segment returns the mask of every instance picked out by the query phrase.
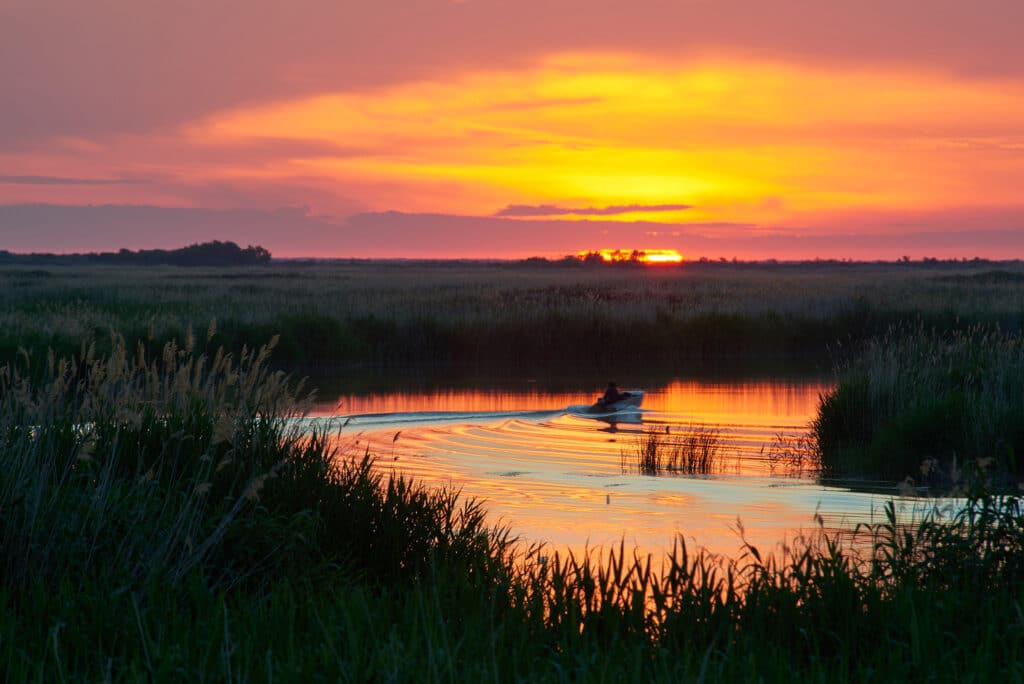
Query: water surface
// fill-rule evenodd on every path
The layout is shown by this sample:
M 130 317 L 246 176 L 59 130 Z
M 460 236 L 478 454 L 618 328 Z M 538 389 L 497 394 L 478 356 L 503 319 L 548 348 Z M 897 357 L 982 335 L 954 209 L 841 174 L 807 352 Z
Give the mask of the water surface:
M 857 523 L 879 521 L 886 501 L 894 498 L 895 486 L 879 494 L 820 482 L 810 471 L 795 469 L 770 457 L 780 435 L 790 437 L 804 433 L 828 384 L 820 379 L 676 380 L 648 388 L 642 410 L 616 419 L 594 417 L 584 412 L 599 393 L 592 387 L 571 391 L 543 391 L 539 389 L 436 389 L 346 395 L 319 407 L 319 414 L 346 424 L 338 439 L 347 452 L 356 456 L 368 449 L 378 458 L 378 467 L 433 485 L 459 488 L 465 496 L 484 500 L 493 521 L 508 525 L 516 536 L 562 549 L 606 548 L 621 542 L 655 554 L 670 549 L 679 534 L 690 544 L 735 557 L 745 540 L 766 550 L 821 527 L 831 530 L 852 529 Z M 712 473 L 703 475 L 644 475 L 631 466 L 631 456 L 646 430 L 686 433 L 698 425 L 719 432 L 719 459 Z M 921 514 L 929 504 L 918 500 L 895 498 L 900 512 L 909 518 Z

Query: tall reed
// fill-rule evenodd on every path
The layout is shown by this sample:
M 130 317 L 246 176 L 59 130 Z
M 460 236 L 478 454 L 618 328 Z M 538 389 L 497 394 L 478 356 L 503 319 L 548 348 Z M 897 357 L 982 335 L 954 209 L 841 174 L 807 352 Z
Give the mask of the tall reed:
M 606 552 L 577 555 L 515 545 L 504 530 L 488 527 L 480 504 L 380 474 L 367 454 L 353 458 L 331 448 L 327 433 L 300 421 L 302 390 L 265 366 L 271 345 L 235 356 L 169 344 L 153 355 L 115 336 L 105 357 L 85 346 L 74 359 L 49 358 L 42 368 L 10 364 L 0 370 L 0 668 L 12 680 L 70 681 L 179 680 L 593 680 L 793 680 L 1020 679 L 1024 660 L 1024 511 L 1017 496 L 977 495 L 910 525 L 898 518 L 894 507 L 853 541 L 824 532 L 794 542 L 777 557 L 746 543 L 742 557 L 731 561 L 688 549 L 683 539 L 660 561 L 621 545 Z
M 305 401 L 300 384 L 268 369 L 266 361 L 276 341 L 255 350 L 244 349 L 237 357 L 219 350 L 208 356 L 197 352 L 192 336 L 181 346 L 169 342 L 154 356 L 142 345 L 130 351 L 122 337 L 114 335 L 109 356 L 99 357 L 91 344 L 72 359 L 49 356 L 41 370 L 24 363 L 0 367 L 0 563 L 0 588 L 17 593 L 40 580 L 49 586 L 96 583 L 135 590 L 157 583 L 172 587 L 198 575 L 210 588 L 261 587 L 284 575 L 310 577 L 342 570 L 389 582 L 414 575 L 434 562 L 478 563 L 478 574 L 500 568 L 501 536 L 488 535 L 479 503 L 459 501 L 455 493 L 429 490 L 374 472 L 369 455 L 352 458 L 337 450 L 326 428 L 309 429 L 297 420 Z
M 714 427 L 703 425 L 691 425 L 683 428 L 683 432 L 672 432 L 670 425 L 663 429 L 648 429 L 638 435 L 632 445 L 624 448 L 621 453 L 621 464 L 623 472 L 635 470 L 643 474 L 654 475 L 664 472 L 691 474 L 709 474 L 720 468 L 721 432 Z
M 966 331 L 936 331 L 917 326 L 899 326 L 865 344 L 859 354 L 840 368 L 837 387 L 823 398 L 812 427 L 826 474 L 898 479 L 909 476 L 919 481 L 954 479 L 960 472 L 980 469 L 1006 477 L 1024 475 L 1024 338 L 991 328 L 974 327 Z
M 781 433 L 776 434 L 771 444 L 761 449 L 761 457 L 767 461 L 770 475 L 783 474 L 790 477 L 800 477 L 820 474 L 822 469 L 820 450 L 812 432 L 807 431 L 799 433 Z

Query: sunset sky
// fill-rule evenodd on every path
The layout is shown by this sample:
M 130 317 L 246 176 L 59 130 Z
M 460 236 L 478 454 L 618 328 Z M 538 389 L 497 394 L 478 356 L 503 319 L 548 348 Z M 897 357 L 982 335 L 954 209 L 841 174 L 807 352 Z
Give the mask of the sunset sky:
M 265 245 L 275 256 L 484 257 L 560 256 L 588 249 L 676 249 L 688 257 L 793 258 L 1024 257 L 1024 3 L 1017 0 L 630 0 L 439 0 L 180 2 L 0 0 L 0 250 L 59 252 L 178 246 L 211 238 Z

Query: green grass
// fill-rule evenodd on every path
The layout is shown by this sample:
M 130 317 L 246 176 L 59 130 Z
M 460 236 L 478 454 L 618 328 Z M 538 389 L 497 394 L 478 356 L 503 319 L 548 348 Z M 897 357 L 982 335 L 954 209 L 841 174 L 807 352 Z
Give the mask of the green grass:
M 329 435 L 291 419 L 300 414 L 302 394 L 287 377 L 267 369 L 268 346 L 234 356 L 167 345 L 154 355 L 113 338 L 109 356 L 86 349 L 74 360 L 54 356 L 40 369 L 8 364 L 0 372 L 0 669 L 13 681 L 736 681 L 964 679 L 1012 681 L 1024 678 L 1024 515 L 1019 497 L 975 496 L 952 512 L 902 526 L 890 506 L 886 520 L 849 538 L 820 533 L 793 542 L 783 556 L 767 557 L 751 545 L 733 562 L 688 549 L 681 539 L 665 559 L 638 556 L 625 546 L 580 557 L 525 546 L 488 524 L 479 504 L 380 474 L 365 455 L 337 452 Z
M 108 358 L 97 358 L 89 348 L 79 360 L 49 358 L 38 385 L 31 370 L 8 366 L 0 370 L 0 442 L 4 451 L 0 496 L 4 576 L 8 589 L 21 590 L 41 578 L 55 586 L 82 582 L 115 583 L 126 590 L 139 590 L 155 582 L 175 584 L 198 572 L 211 590 L 227 589 L 289 577 L 301 566 L 305 577 L 340 571 L 391 580 L 412 577 L 431 560 L 464 553 L 485 542 L 479 506 L 458 504 L 453 494 L 419 489 L 398 478 L 384 483 L 365 457 L 348 458 L 331 447 L 328 433 L 302 430 L 293 419 L 300 399 L 284 375 L 267 370 L 268 345 L 235 358 L 220 351 L 208 358 L 168 343 L 154 359 L 141 346 L 132 353 L 118 337 Z
M 92 337 L 106 352 L 110 330 L 121 331 L 130 342 L 152 339 L 157 344 L 184 338 L 187 328 L 203 332 L 211 320 L 217 320 L 215 343 L 237 352 L 244 345 L 253 348 L 277 333 L 282 338 L 273 358 L 284 367 L 314 370 L 354 365 L 499 364 L 506 366 L 580 364 L 588 368 L 615 363 L 685 363 L 742 359 L 826 359 L 837 344 L 871 337 L 904 320 L 920 320 L 930 327 L 953 329 L 980 323 L 1018 332 L 1024 322 L 1019 278 L 992 275 L 977 265 L 918 267 L 867 264 L 843 266 L 704 266 L 690 263 L 682 268 L 588 268 L 518 264 L 433 264 L 381 262 L 325 265 L 283 263 L 258 269 L 91 266 L 3 267 L 0 276 L 0 360 L 12 360 L 21 346 L 40 356 L 50 347 L 63 354 L 75 353 L 82 339 Z
M 979 326 L 966 331 L 940 332 L 918 327 L 900 327 L 866 343 L 860 353 L 840 368 L 837 387 L 823 398 L 811 429 L 821 456 L 823 473 L 830 476 L 861 476 L 897 480 L 909 477 L 918 482 L 951 483 L 961 474 L 980 470 L 1015 484 L 1024 474 L 1024 338 Z

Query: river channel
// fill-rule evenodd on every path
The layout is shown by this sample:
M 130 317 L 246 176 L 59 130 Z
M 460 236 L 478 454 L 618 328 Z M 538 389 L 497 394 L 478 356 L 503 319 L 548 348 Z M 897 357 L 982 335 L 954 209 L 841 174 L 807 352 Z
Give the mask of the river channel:
M 314 415 L 332 425 L 342 452 L 355 458 L 369 450 L 380 469 L 428 484 L 459 489 L 463 496 L 483 500 L 493 523 L 505 525 L 524 542 L 542 542 L 554 549 L 580 552 L 625 544 L 644 553 L 665 553 L 681 537 L 689 546 L 736 558 L 746 542 L 773 553 L 797 537 L 822 530 L 835 532 L 882 520 L 885 503 L 893 499 L 902 519 L 917 518 L 935 502 L 899 496 L 895 482 L 840 483 L 821 480 L 811 460 L 793 459 L 794 439 L 805 433 L 829 381 L 819 378 L 674 378 L 643 387 L 645 395 L 641 410 L 618 416 L 594 416 L 586 413 L 602 387 L 562 382 L 556 391 L 526 380 L 515 387 L 425 387 L 344 393 L 318 405 Z M 636 453 L 648 431 L 683 436 L 698 429 L 715 434 L 715 462 L 710 472 L 645 474 L 635 467 Z M 780 457 L 781 445 L 788 445 L 788 458 Z

